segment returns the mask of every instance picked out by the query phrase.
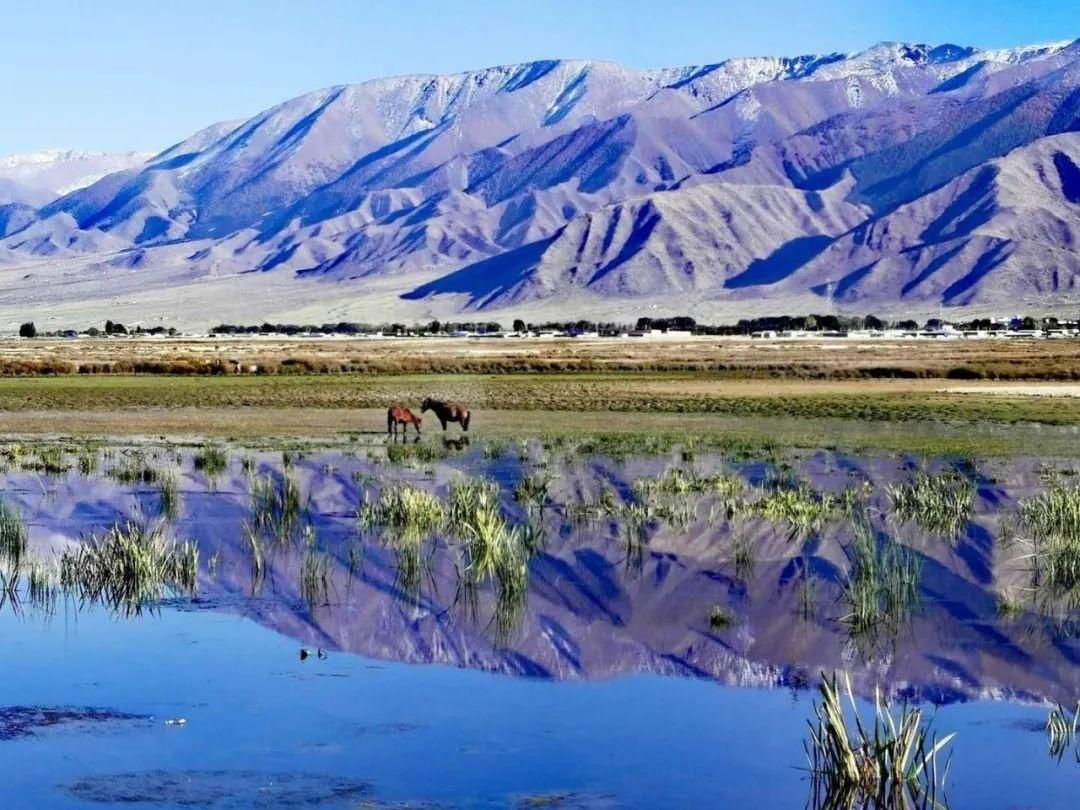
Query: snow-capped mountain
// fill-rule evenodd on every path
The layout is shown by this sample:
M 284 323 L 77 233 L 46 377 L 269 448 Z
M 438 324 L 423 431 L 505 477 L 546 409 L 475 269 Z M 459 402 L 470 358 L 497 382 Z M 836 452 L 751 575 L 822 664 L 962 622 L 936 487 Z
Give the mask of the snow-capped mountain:
M 718 319 L 750 311 L 792 312 L 835 306 L 862 312 L 927 312 L 942 307 L 1070 307 L 1080 269 L 1080 41 L 1011 50 L 884 43 L 857 54 L 727 60 L 713 65 L 642 71 L 603 62 L 545 61 L 444 76 L 408 76 L 328 88 L 287 101 L 248 120 L 211 126 L 148 160 L 139 156 L 88 186 L 44 203 L 0 207 L 0 286 L 0 312 L 33 309 L 41 290 L 53 289 L 52 310 L 70 318 L 92 306 L 128 307 L 129 317 L 222 320 L 425 317 L 471 310 L 617 315 L 650 307 Z M 0 179 L 24 183 L 18 167 L 0 161 Z
M 112 153 L 51 149 L 32 153 L 0 157 L 0 202 L 22 202 L 43 204 L 58 197 L 89 186 L 109 174 L 141 165 L 154 154 L 147 152 Z M 13 199 L 14 193 L 5 190 L 22 188 L 28 199 Z

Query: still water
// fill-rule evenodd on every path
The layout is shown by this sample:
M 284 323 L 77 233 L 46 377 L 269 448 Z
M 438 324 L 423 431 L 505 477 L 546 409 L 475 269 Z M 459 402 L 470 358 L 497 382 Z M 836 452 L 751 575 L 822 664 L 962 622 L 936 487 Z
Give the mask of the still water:
M 96 451 L 94 462 L 66 470 L 11 463 L 2 480 L 2 500 L 27 522 L 30 555 L 43 563 L 112 526 L 134 520 L 199 545 L 198 593 L 175 593 L 135 608 L 93 603 L 62 590 L 49 605 L 7 598 L 0 616 L 5 655 L 0 691 L 0 765 L 6 807 L 626 807 L 805 807 L 809 793 L 803 744 L 821 671 L 847 671 L 861 700 L 876 689 L 925 707 L 940 733 L 956 732 L 947 784 L 949 807 L 1075 807 L 1080 769 L 1072 750 L 1051 758 L 1044 729 L 1050 705 L 1076 703 L 1080 685 L 1074 611 L 1031 597 L 1005 619 L 998 614 L 1002 590 L 1025 595 L 1029 576 L 1022 546 L 1009 542 L 1018 505 L 1071 476 L 1068 461 L 933 459 L 812 452 L 768 454 L 547 445 L 535 440 L 520 445 L 423 451 L 371 447 L 303 455 L 235 451 L 210 475 L 196 452 L 151 447 Z M 423 490 L 446 502 L 451 484 L 467 479 L 493 479 L 506 522 L 535 530 L 523 598 L 507 606 L 496 583 L 483 582 L 472 596 L 462 586 L 464 563 L 456 544 L 436 531 L 403 542 L 356 515 L 396 485 Z M 738 480 L 743 500 L 794 489 L 835 495 L 858 490 L 878 542 L 899 541 L 920 561 L 919 598 L 901 620 L 867 633 L 853 634 L 843 584 L 850 578 L 850 521 L 833 514 L 800 531 L 775 516 L 726 508 L 715 491 L 680 493 L 684 480 Z M 890 490 L 925 472 L 972 490 L 970 510 L 955 538 L 892 515 Z M 250 541 L 255 480 L 295 486 L 301 506 L 285 542 L 264 538 L 262 572 L 256 573 Z M 117 470 L 172 469 L 180 504 L 165 516 L 159 484 Z M 546 488 L 529 503 L 512 494 L 532 475 Z M 657 507 L 632 525 L 625 505 L 637 502 Z

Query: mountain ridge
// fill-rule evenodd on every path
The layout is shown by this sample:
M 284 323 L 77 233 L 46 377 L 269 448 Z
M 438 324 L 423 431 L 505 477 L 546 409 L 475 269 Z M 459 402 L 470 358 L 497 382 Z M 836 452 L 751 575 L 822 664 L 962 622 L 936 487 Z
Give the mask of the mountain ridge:
M 1064 181 L 1037 186 L 1019 169 L 990 187 L 989 219 L 1015 217 L 997 195 L 1037 194 L 1037 210 L 1056 222 L 1056 242 L 1019 228 L 986 269 L 973 242 L 944 261 L 954 275 L 975 276 L 962 296 L 921 282 L 897 294 L 924 269 L 900 261 L 921 245 L 907 238 L 896 256 L 844 248 L 860 227 L 906 229 L 903 217 L 920 215 L 918 203 L 966 174 L 1021 150 L 1046 177 L 1076 164 L 1080 122 L 1080 40 L 1005 50 L 983 50 L 967 46 L 881 43 L 858 53 L 730 59 L 709 65 L 639 70 L 595 60 L 546 60 L 442 76 L 417 74 L 325 88 L 284 101 L 246 120 L 212 125 L 152 157 L 50 201 L 0 214 L 0 315 L 43 305 L 18 282 L 29 268 L 46 288 L 62 277 L 75 296 L 62 311 L 94 310 L 117 298 L 112 284 L 142 297 L 148 318 L 214 319 L 236 309 L 209 290 L 241 290 L 256 319 L 319 307 L 357 316 L 419 317 L 467 311 L 574 309 L 593 311 L 686 305 L 721 320 L 749 306 L 802 310 L 822 304 L 823 274 L 847 281 L 829 306 L 901 312 L 953 306 L 998 308 L 1025 299 L 1040 307 L 1074 306 L 1078 216 L 1073 186 Z M 171 286 L 193 309 L 161 311 Z M 879 284 L 886 267 L 897 277 Z

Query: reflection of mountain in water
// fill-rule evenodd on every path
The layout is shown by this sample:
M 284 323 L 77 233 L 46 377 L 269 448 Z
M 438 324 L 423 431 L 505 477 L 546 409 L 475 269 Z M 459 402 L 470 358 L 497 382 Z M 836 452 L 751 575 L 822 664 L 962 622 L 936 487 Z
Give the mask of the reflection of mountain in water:
M 357 527 L 356 512 L 363 491 L 371 498 L 386 479 L 397 478 L 443 494 L 449 480 L 464 473 L 495 476 L 506 492 L 504 511 L 523 522 L 527 511 L 508 495 L 537 457 L 535 446 L 528 461 L 505 454 L 491 461 L 478 450 L 411 469 L 355 456 L 326 454 L 297 461 L 291 472 L 299 482 L 316 535 L 287 546 L 265 546 L 266 569 L 259 597 L 253 599 L 251 553 L 243 532 L 249 513 L 248 484 L 238 461 L 210 488 L 199 474 L 187 471 L 177 537 L 196 537 L 204 553 L 200 603 L 244 614 L 306 644 L 399 661 L 442 663 L 533 677 L 600 679 L 639 671 L 716 679 L 733 685 L 800 686 L 823 669 L 848 668 L 862 692 L 881 682 L 911 696 L 945 702 L 991 696 L 1071 701 L 1080 690 L 1080 647 L 1047 618 L 1029 612 L 1011 622 L 997 619 L 996 597 L 1002 588 L 1026 585 L 1027 575 L 1017 551 L 1003 550 L 994 539 L 1017 500 L 1043 486 L 1033 462 L 995 462 L 970 475 L 978 484 L 973 520 L 954 544 L 913 527 L 886 522 L 885 484 L 910 478 L 914 466 L 894 457 L 853 458 L 822 452 L 790 460 L 793 470 L 775 462 L 724 462 L 717 456 L 682 462 L 674 455 L 617 462 L 594 457 L 552 460 L 551 505 L 543 511 L 545 546 L 530 560 L 528 601 L 507 632 L 494 620 L 492 590 L 482 588 L 472 610 L 459 591 L 460 556 L 442 540 L 424 543 L 417 591 L 403 588 L 396 549 Z M 649 522 L 640 548 L 619 518 L 608 515 L 586 524 L 568 520 L 559 504 L 597 501 L 605 490 L 629 500 L 634 480 L 657 477 L 679 464 L 705 472 L 735 470 L 750 483 L 792 476 L 828 492 L 870 482 L 869 510 L 877 528 L 904 540 L 922 559 L 922 604 L 909 623 L 875 636 L 852 638 L 841 618 L 847 611 L 840 589 L 850 567 L 844 548 L 851 534 L 843 524 L 829 525 L 804 543 L 762 518 L 731 522 L 704 497 L 685 528 Z M 48 497 L 34 477 L 11 472 L 5 485 L 9 502 L 18 502 L 30 524 L 33 548 L 56 547 L 133 513 L 153 514 L 157 504 L 153 488 L 122 487 L 106 479 L 75 476 L 47 482 Z M 313 595 L 300 584 L 311 541 L 329 556 L 327 592 Z M 257 457 L 255 470 L 281 476 L 280 456 Z M 733 542 L 752 550 L 752 565 L 734 562 Z M 732 619 L 713 629 L 709 618 L 716 605 Z

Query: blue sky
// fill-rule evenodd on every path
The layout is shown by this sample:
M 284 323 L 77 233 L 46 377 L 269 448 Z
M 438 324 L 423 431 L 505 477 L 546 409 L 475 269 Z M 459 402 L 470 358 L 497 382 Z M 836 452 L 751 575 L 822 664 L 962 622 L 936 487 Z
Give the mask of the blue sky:
M 287 98 L 323 86 L 403 73 L 446 72 L 539 58 L 570 57 L 608 59 L 639 67 L 707 63 L 730 57 L 859 50 L 881 40 L 943 42 L 998 47 L 1080 37 L 1080 17 L 1075 0 L 950 0 L 944 3 L 927 0 L 735 0 L 339 0 L 197 0 L 157 3 L 146 0 L 0 0 L 4 31 L 0 59 L 1 154 L 54 147 L 114 150 L 162 148 L 215 121 L 246 117 Z

